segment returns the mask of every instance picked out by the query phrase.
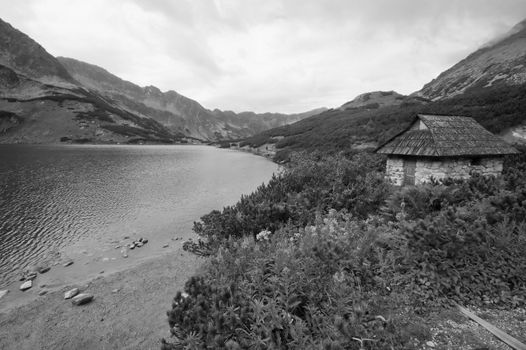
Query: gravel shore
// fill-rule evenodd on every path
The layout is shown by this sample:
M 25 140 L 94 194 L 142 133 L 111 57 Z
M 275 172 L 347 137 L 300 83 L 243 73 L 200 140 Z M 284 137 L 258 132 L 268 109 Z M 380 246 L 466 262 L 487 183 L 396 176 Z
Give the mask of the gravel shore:
M 185 252 L 180 247 L 169 253 L 140 263 L 125 270 L 103 275 L 86 282 L 63 286 L 46 294 L 6 308 L 6 300 L 0 300 L 0 305 L 4 302 L 4 308 L 0 310 L 0 349 L 159 349 L 161 337 L 169 338 L 169 329 L 166 313 L 171 307 L 171 301 L 178 290 L 182 290 L 187 279 L 196 272 L 203 260 L 189 253 Z M 95 298 L 93 302 L 80 306 L 73 306 L 70 300 L 64 300 L 64 291 L 76 287 L 83 292 L 93 294 Z

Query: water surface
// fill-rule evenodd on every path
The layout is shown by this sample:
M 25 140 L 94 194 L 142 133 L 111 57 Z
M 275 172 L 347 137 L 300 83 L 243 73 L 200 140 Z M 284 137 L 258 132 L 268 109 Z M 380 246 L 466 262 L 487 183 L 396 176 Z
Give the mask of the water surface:
M 101 250 L 127 236 L 144 236 L 155 242 L 175 234 L 186 237 L 190 235 L 192 223 L 205 213 L 236 202 L 242 194 L 249 193 L 266 180 L 277 170 L 276 165 L 265 159 L 245 153 L 202 146 L 130 146 L 72 145 L 0 145 L 0 286 L 13 282 L 24 267 L 42 262 L 51 261 L 81 252 Z

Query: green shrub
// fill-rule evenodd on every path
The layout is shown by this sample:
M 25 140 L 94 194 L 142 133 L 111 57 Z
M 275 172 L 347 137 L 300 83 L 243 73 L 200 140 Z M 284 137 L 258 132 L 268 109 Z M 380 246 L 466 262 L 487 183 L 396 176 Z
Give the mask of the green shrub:
M 487 305 L 512 308 L 526 305 L 526 194 L 526 156 L 520 155 L 506 160 L 507 167 L 501 178 L 474 177 L 468 180 L 447 180 L 416 187 L 389 190 L 378 170 L 382 160 L 362 155 L 347 159 L 333 157 L 322 159 L 315 157 L 295 159 L 291 168 L 233 206 L 205 215 L 195 229 L 205 240 L 188 246 L 211 257 L 202 274 L 188 281 L 184 293 L 178 293 L 168 314 L 174 343 L 163 342 L 164 349 L 200 348 L 236 349 L 364 349 L 421 348 L 430 335 L 426 315 L 455 301 L 466 305 Z
M 318 219 L 316 224 L 299 230 L 290 226 L 284 228 L 269 237 L 261 236 L 259 242 L 251 237 L 228 242 L 228 248 L 221 248 L 208 264 L 204 275 L 190 279 L 185 288 L 185 295 L 178 293 L 168 314 L 170 326 L 176 341 L 171 344 L 164 342 L 164 349 L 203 348 L 228 349 L 245 348 L 268 349 L 360 349 L 362 340 L 367 349 L 411 348 L 409 330 L 400 330 L 400 325 L 410 328 L 416 328 L 420 320 L 416 315 L 393 312 L 405 300 L 395 293 L 391 294 L 385 289 L 380 289 L 366 265 L 366 257 L 359 252 L 372 242 L 366 237 L 375 233 L 362 230 L 350 215 L 331 211 L 327 216 Z M 409 315 L 413 321 L 409 324 L 405 321 Z
M 268 229 L 274 232 L 288 223 L 298 227 L 312 223 L 317 213 L 326 213 L 329 209 L 346 210 L 357 217 L 364 218 L 378 210 L 388 196 L 389 188 L 383 179 L 382 157 L 357 155 L 351 159 L 335 156 L 319 159 L 315 156 L 299 155 L 292 160 L 294 165 L 279 175 L 273 176 L 267 185 L 262 185 L 252 194 L 245 196 L 234 206 L 225 207 L 222 211 L 216 210 L 202 217 L 200 222 L 194 223 L 194 230 L 206 244 L 217 247 L 222 241 L 232 237 L 254 236 L 262 230 Z M 202 242 L 186 244 L 187 249 L 195 251 L 206 251 Z

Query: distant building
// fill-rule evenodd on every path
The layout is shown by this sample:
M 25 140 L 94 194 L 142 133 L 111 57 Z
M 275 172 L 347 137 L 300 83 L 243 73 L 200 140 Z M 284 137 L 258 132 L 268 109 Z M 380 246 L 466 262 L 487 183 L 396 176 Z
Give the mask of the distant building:
M 499 176 L 503 170 L 503 155 L 519 153 L 518 151 L 485 129 L 473 119 L 469 117 L 428 115 L 418 115 L 410 126 L 404 131 L 377 148 L 376 152 L 388 156 L 386 167 L 386 177 L 396 185 L 417 185 L 425 182 L 429 182 L 431 178 L 437 179 L 450 178 L 469 178 L 472 172 L 477 172 L 486 176 Z

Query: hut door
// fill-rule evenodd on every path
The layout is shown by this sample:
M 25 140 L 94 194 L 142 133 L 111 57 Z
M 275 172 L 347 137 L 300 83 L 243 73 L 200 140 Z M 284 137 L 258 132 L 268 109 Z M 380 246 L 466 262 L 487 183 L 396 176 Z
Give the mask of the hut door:
M 416 160 L 406 160 L 405 158 L 404 163 L 404 185 L 415 185 L 415 178 Z

